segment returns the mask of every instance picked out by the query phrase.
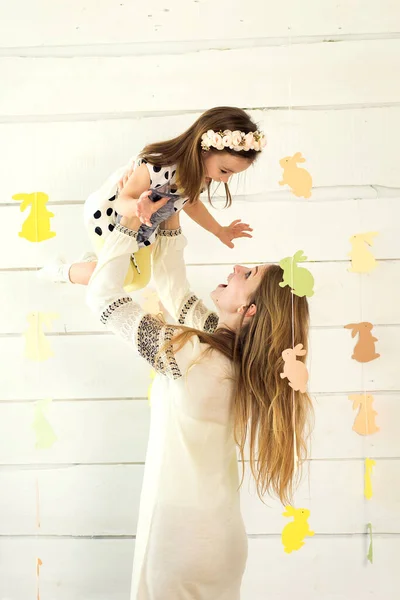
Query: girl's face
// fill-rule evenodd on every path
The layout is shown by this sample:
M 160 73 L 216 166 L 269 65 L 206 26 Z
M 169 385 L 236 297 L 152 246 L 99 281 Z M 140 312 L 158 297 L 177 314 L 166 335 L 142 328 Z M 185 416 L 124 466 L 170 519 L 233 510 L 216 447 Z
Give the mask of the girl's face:
M 203 152 L 203 159 L 206 175 L 206 179 L 226 183 L 228 182 L 232 175 L 245 171 L 252 163 L 252 161 L 242 156 L 239 156 L 240 153 L 236 156 L 222 150 L 215 152 L 211 151 Z

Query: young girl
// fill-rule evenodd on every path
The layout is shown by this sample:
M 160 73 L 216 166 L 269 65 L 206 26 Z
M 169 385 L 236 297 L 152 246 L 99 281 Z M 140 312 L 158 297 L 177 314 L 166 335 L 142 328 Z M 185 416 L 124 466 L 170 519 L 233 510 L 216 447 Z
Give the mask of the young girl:
M 242 109 L 230 107 L 218 107 L 207 111 L 184 133 L 171 140 L 151 144 L 145 147 L 134 162 L 132 174 L 118 195 L 119 180 L 127 168 L 120 169 L 109 178 L 100 189 L 89 197 L 85 204 L 85 223 L 96 252 L 101 248 L 108 236 L 122 217 L 138 213 L 141 223 L 137 236 L 138 250 L 132 255 L 125 281 L 125 290 L 129 292 L 146 286 L 151 278 L 150 258 L 152 245 L 156 238 L 159 224 L 173 214 L 183 209 L 194 221 L 217 237 L 229 247 L 233 247 L 232 240 L 241 237 L 251 237 L 249 225 L 238 220 L 225 227 L 219 225 L 199 199 L 200 194 L 206 187 L 210 201 L 210 185 L 212 181 L 224 183 L 226 192 L 226 207 L 232 203 L 228 183 L 232 175 L 245 171 L 256 159 L 266 144 L 265 137 Z M 96 265 L 96 256 L 90 255 L 91 260 L 69 265 L 58 259 L 41 270 L 40 276 L 54 281 L 87 284 Z M 159 208 L 155 213 L 152 207 L 154 200 Z M 163 192 L 173 196 L 165 199 Z M 153 201 L 149 198 L 153 189 Z
M 183 255 L 185 240 L 179 226 L 179 214 L 174 214 L 158 233 L 153 256 L 153 275 L 160 300 L 178 325 L 169 325 L 141 310 L 140 306 L 124 293 L 123 282 L 131 254 L 137 251 L 137 236 L 142 222 L 136 217 L 122 220 L 110 235 L 100 253 L 97 267 L 89 283 L 87 303 L 108 328 L 134 347 L 157 372 L 152 388 L 150 430 L 135 546 L 131 600 L 239 600 L 241 583 L 247 557 L 247 539 L 240 508 L 237 446 L 243 459 L 247 447 L 250 466 L 260 496 L 272 491 L 285 503 L 290 500 L 295 479 L 295 454 L 305 458 L 305 437 L 311 406 L 308 394 L 293 391 L 280 376 L 284 366 L 282 351 L 299 343 L 308 344 L 308 299 L 292 295 L 290 287 L 280 288 L 283 272 L 279 266 L 266 264 L 250 269 L 238 265 L 211 294 L 217 312 L 210 311 L 190 290 L 186 277 Z

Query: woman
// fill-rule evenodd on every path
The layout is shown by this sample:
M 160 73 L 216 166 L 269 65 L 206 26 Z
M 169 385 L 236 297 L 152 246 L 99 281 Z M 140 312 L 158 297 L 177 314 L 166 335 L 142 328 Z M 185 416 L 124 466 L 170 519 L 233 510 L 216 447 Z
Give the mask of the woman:
M 152 415 L 136 543 L 131 600 L 238 600 L 247 556 L 247 539 L 240 511 L 237 444 L 243 460 L 245 443 L 249 444 L 251 468 L 260 496 L 273 491 L 285 503 L 290 496 L 295 475 L 294 454 L 305 455 L 304 431 L 311 403 L 306 394 L 295 393 L 296 413 L 294 437 L 292 391 L 279 374 L 283 369 L 282 351 L 300 342 L 306 344 L 308 329 L 308 308 L 306 299 L 292 296 L 288 288 L 279 288 L 283 270 L 274 265 L 261 265 L 253 269 L 238 266 L 211 295 L 217 311 L 212 313 L 188 288 L 183 257 L 184 241 L 177 213 L 165 223 L 156 241 L 153 258 L 153 275 L 161 301 L 179 326 L 167 325 L 154 316 L 144 314 L 138 304 L 124 293 L 123 283 L 130 257 L 137 250 L 136 233 L 142 223 L 138 217 L 124 218 L 107 239 L 88 287 L 88 303 L 110 329 L 135 347 L 139 353 L 157 372 L 152 389 Z M 155 211 L 159 206 L 149 202 L 146 209 Z M 295 335 L 292 341 L 292 309 Z

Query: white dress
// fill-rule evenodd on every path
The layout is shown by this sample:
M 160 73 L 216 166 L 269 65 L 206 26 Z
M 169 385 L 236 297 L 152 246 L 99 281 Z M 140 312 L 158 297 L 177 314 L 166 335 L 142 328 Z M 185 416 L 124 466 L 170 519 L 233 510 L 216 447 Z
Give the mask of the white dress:
M 241 582 L 247 558 L 247 539 L 240 511 L 238 466 L 232 427 L 232 367 L 230 361 L 215 351 L 203 356 L 206 347 L 196 335 L 177 352 L 159 352 L 176 331 L 173 327 L 163 324 L 153 316 L 144 314 L 139 306 L 125 294 L 122 287 L 130 255 L 137 250 L 136 233 L 118 225 L 108 237 L 99 257 L 99 263 L 88 287 L 88 303 L 110 329 L 135 347 L 157 372 L 152 388 L 151 407 L 151 422 L 140 508 L 132 581 L 131 600 L 239 600 Z M 207 309 L 189 290 L 183 256 L 185 240 L 180 230 L 160 232 L 156 240 L 153 258 L 153 275 L 161 301 L 178 323 L 213 332 L 218 322 L 218 317 Z

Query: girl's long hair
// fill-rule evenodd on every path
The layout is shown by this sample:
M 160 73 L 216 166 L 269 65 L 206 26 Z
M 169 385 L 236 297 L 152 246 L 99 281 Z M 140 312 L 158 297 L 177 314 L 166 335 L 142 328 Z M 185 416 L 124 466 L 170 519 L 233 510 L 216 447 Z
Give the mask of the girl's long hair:
M 295 487 L 300 478 L 301 468 L 296 472 L 294 462 L 294 438 L 300 467 L 307 457 L 307 439 L 312 423 L 312 404 L 308 393 L 293 392 L 287 380 L 280 377 L 284 367 L 282 352 L 301 343 L 307 348 L 309 325 L 308 299 L 292 295 L 289 287 L 281 288 L 278 284 L 282 281 L 283 271 L 279 266 L 270 265 L 262 276 L 259 286 L 247 303 L 249 308 L 254 303 L 257 308 L 256 315 L 247 319 L 243 316 L 241 325 L 236 332 L 225 328 L 219 328 L 212 334 L 186 327 L 171 340 L 176 350 L 180 348 L 195 334 L 200 340 L 232 360 L 234 367 L 234 436 L 240 452 L 240 457 L 244 468 L 245 454 L 249 453 L 250 468 L 256 482 L 258 495 L 262 498 L 266 493 L 275 493 L 284 504 L 291 503 Z M 297 359 L 305 362 L 305 356 Z
M 204 186 L 205 176 L 204 166 L 202 158 L 201 139 L 203 134 L 210 130 L 217 132 L 226 130 L 239 131 L 246 133 L 257 131 L 257 125 L 253 122 L 245 111 L 235 107 L 215 107 L 202 114 L 184 133 L 170 140 L 153 143 L 146 146 L 139 156 L 152 164 L 163 166 L 177 165 L 177 181 L 183 195 L 189 198 L 189 203 L 195 202 L 199 196 Z M 222 151 L 211 147 L 208 153 L 224 152 L 247 159 L 250 163 L 254 162 L 260 152 L 253 150 L 238 152 L 227 147 Z M 231 205 L 232 200 L 228 185 L 224 183 L 226 195 L 226 207 Z M 208 197 L 211 202 L 209 182 L 208 187 Z

